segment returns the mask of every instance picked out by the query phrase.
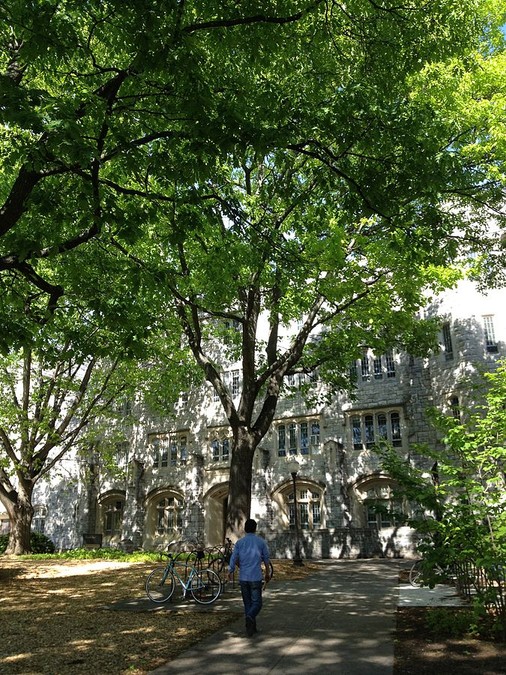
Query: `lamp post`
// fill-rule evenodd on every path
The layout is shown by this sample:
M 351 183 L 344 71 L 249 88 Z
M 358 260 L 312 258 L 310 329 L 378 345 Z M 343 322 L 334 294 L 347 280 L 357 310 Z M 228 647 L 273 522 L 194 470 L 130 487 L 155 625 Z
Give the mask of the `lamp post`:
M 97 522 L 97 500 L 100 489 L 99 481 L 100 477 L 100 470 L 103 463 L 98 452 L 97 453 L 92 446 L 87 453 L 78 459 L 78 463 L 83 470 L 82 478 L 83 480 L 83 486 L 86 492 L 87 500 L 85 510 L 82 516 L 83 521 L 81 526 L 83 530 L 83 540 L 90 544 L 98 543 L 97 537 L 103 537 L 96 531 L 99 525 Z
M 298 566 L 303 566 L 303 563 L 300 550 L 300 542 L 299 519 L 297 499 L 296 479 L 299 468 L 298 462 L 293 458 L 289 463 L 288 467 L 292 478 L 294 498 L 294 513 L 295 535 L 295 554 L 293 560 L 293 565 Z

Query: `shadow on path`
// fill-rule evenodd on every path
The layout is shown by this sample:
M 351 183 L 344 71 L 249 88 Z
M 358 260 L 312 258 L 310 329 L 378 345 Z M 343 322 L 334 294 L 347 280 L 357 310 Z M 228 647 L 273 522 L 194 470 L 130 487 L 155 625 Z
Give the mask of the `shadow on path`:
M 258 619 L 259 633 L 252 638 L 245 637 L 243 620 L 233 623 L 223 630 L 203 640 L 168 664 L 156 670 L 153 674 L 200 672 L 223 675 L 242 673 L 247 674 L 316 673 L 366 675 L 390 675 L 393 671 L 393 639 L 398 592 L 399 561 L 385 560 L 323 562 L 321 571 L 304 580 L 269 585 L 264 595 L 264 607 Z M 237 607 L 242 608 L 240 597 L 237 593 Z

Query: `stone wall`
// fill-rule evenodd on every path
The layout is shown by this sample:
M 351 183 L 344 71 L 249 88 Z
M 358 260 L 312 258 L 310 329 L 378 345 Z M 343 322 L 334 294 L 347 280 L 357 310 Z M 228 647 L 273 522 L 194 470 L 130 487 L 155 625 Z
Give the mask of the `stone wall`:
M 370 528 L 337 528 L 333 530 L 323 529 L 313 533 L 301 532 L 300 537 L 301 558 L 306 559 L 314 559 L 329 558 L 338 559 L 381 558 L 410 558 L 416 554 L 416 535 L 410 528 L 405 526 L 397 528 L 388 528 L 381 530 Z M 286 532 L 266 537 L 272 558 L 284 558 L 293 559 L 296 548 L 296 540 L 295 531 Z

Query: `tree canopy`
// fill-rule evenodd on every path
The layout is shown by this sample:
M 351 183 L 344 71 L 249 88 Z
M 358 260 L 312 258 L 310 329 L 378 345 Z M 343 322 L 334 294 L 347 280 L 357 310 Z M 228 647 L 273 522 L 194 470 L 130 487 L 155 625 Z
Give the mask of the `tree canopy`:
M 321 0 L 288 0 L 274 3 L 70 1 L 26 4 L 11 0 L 1 4 L 1 146 L 4 159 L 0 179 L 0 317 L 6 328 L 0 348 L 29 343 L 66 302 L 86 309 L 132 353 L 140 355 L 147 335 L 171 335 L 171 344 L 187 347 L 220 397 L 234 433 L 229 526 L 236 527 L 248 512 L 252 454 L 269 427 L 285 377 L 297 370 L 318 371 L 336 386 L 344 386 L 343 367 L 366 345 L 378 349 L 395 344 L 414 350 L 428 345 L 431 337 L 412 318 L 430 290 L 438 292 L 456 279 L 449 263 L 469 252 L 495 276 L 502 262 L 488 229 L 491 215 L 500 220 L 504 201 L 503 82 L 499 76 L 503 54 L 500 7 L 487 0 L 387 3 L 358 0 L 344 6 Z M 224 382 L 215 348 L 218 339 L 242 365 L 242 397 L 237 404 Z M 263 342 L 257 327 L 267 317 L 267 340 Z M 300 319 L 291 342 L 283 332 Z
M 2 173 L 0 183 L 0 247 L 1 316 L 10 340 L 24 340 L 55 308 L 63 294 L 82 293 L 82 255 L 87 257 L 99 271 L 87 280 L 87 292 L 113 322 L 119 309 L 100 300 L 99 281 L 119 273 L 108 267 L 122 245 L 135 240 L 194 185 L 202 181 L 223 157 L 249 146 L 266 153 L 282 146 L 318 159 L 332 169 L 334 182 L 343 186 L 338 209 L 391 218 L 400 213 L 391 203 L 392 192 L 411 204 L 411 219 L 418 215 L 415 194 L 442 195 L 442 182 L 460 176 L 460 190 L 466 195 L 480 183 L 483 202 L 491 195 L 500 177 L 485 174 L 480 162 L 469 162 L 464 179 L 461 159 L 448 149 L 483 134 L 483 127 L 456 117 L 446 100 L 463 73 L 476 70 L 469 62 L 480 53 L 487 58 L 494 43 L 492 3 L 448 0 L 430 5 L 414 0 L 401 7 L 358 0 L 346 8 L 320 0 L 292 0 L 281 3 L 174 2 L 60 1 L 25 3 L 9 0 L 0 6 L 0 68 Z M 496 146 L 480 157 L 490 167 Z M 489 93 L 499 85 L 491 78 Z
M 114 245 L 134 240 L 148 223 L 155 223 L 160 211 L 171 207 L 173 182 L 191 186 L 222 151 L 247 138 L 266 143 L 278 132 L 284 108 L 283 95 L 267 103 L 277 60 L 287 59 L 295 41 L 307 40 L 307 34 L 290 31 L 289 27 L 316 13 L 315 22 L 322 22 L 323 2 L 285 2 L 276 9 L 246 2 L 238 9 L 235 3 L 157 2 L 122 3 L 114 2 L 51 1 L 40 3 L 3 2 L 0 8 L 2 53 L 0 63 L 2 174 L 0 184 L 0 265 L 3 305 L 2 318 L 10 329 L 10 339 L 22 339 L 55 308 L 63 294 L 82 290 L 79 255 L 93 255 L 103 279 L 108 273 L 108 257 L 114 257 Z M 99 240 L 100 252 L 92 243 Z

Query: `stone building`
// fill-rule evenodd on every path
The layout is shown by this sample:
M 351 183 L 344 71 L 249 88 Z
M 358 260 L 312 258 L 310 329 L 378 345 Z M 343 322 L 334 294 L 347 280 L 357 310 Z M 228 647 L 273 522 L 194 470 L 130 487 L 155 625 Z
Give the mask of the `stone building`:
M 441 316 L 440 352 L 423 359 L 394 351 L 378 355 L 368 351 L 352 366 L 356 374 L 356 397 L 340 396 L 312 408 L 297 393 L 280 401 L 275 421 L 255 454 L 251 512 L 275 557 L 293 557 L 297 513 L 302 557 L 336 557 L 409 556 L 414 550 L 413 531 L 390 520 L 389 511 L 410 507 L 392 502 L 392 480 L 382 472 L 373 444 L 385 438 L 404 456 L 418 463 L 417 444 L 439 445 L 440 441 L 426 414 L 431 406 L 458 416 L 460 407 L 472 404 L 470 382 L 484 370 L 493 369 L 506 350 L 505 290 L 495 290 L 483 296 L 467 281 L 426 310 Z M 210 389 L 202 387 L 183 396 L 176 407 L 163 419 L 141 411 L 128 431 L 128 442 L 118 447 L 118 472 L 113 477 L 92 457 L 83 465 L 67 459 L 53 482 L 37 487 L 34 526 L 45 531 L 61 549 L 87 544 L 115 545 L 128 540 L 133 546 L 148 549 L 164 548 L 170 540 L 185 538 L 213 545 L 223 543 L 231 437 L 221 406 Z M 228 386 L 238 395 L 240 390 L 240 370 L 230 367 Z M 295 378 L 287 384 L 296 389 L 298 382 Z M 322 384 L 315 380 L 311 385 L 317 390 Z M 289 466 L 295 458 L 299 467 Z M 379 503 L 389 508 L 377 510 Z

